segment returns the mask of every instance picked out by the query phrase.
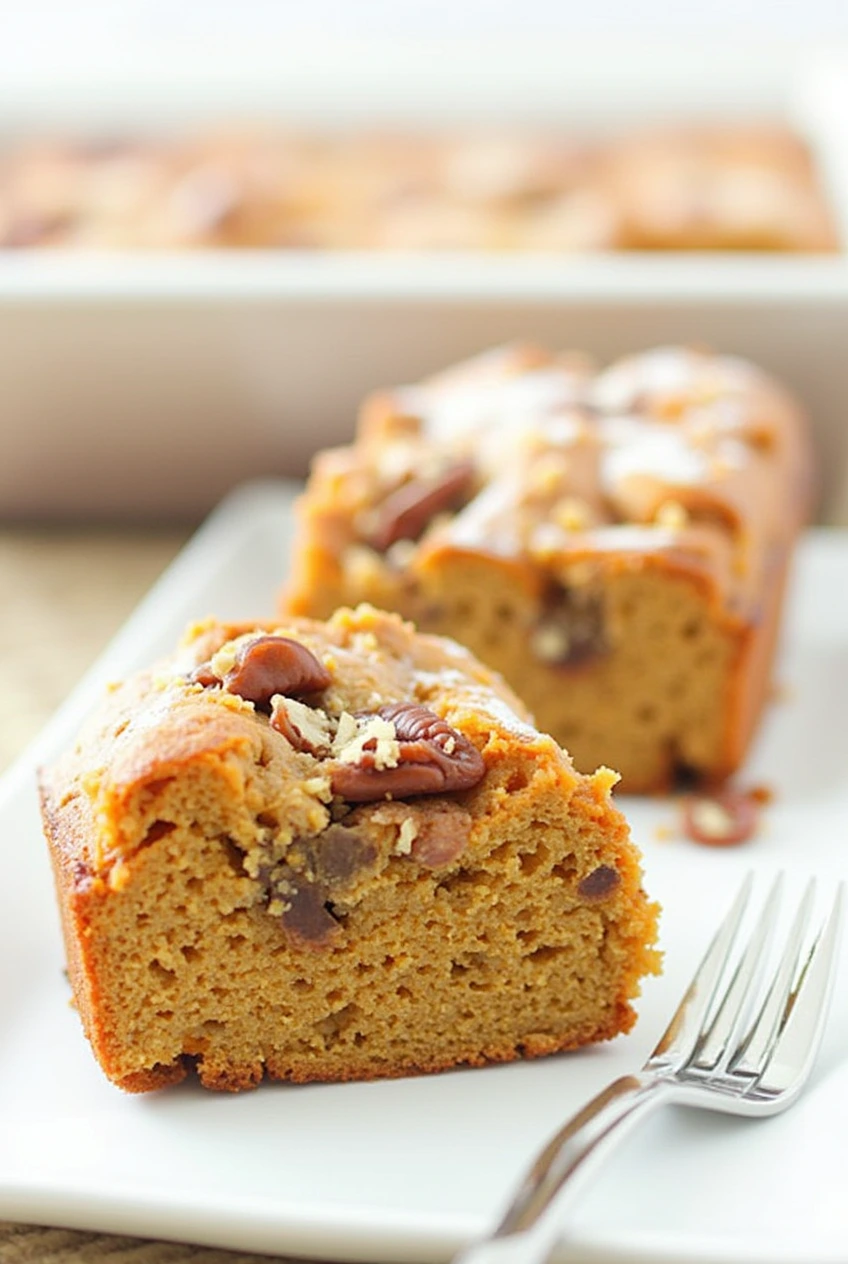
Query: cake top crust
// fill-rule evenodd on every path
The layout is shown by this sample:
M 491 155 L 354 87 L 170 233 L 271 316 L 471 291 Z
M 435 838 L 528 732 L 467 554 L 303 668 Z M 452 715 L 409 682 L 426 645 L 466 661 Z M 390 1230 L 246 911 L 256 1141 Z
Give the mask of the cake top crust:
M 486 773 L 516 746 L 550 763 L 566 792 L 577 780 L 569 759 L 551 739 L 535 731 L 523 705 L 501 679 L 451 640 L 419 634 L 399 617 L 365 607 L 338 611 L 327 623 L 295 618 L 280 623 L 222 624 L 212 620 L 191 627 L 175 656 L 111 689 L 103 708 L 93 716 L 77 743 L 44 778 L 49 797 L 61 807 L 80 797 L 99 828 L 66 839 L 88 873 L 118 884 L 122 864 L 162 829 L 162 804 L 167 800 L 169 814 L 191 810 L 202 828 L 205 801 L 215 798 L 216 827 L 241 838 L 244 814 L 269 801 L 285 802 L 286 830 L 272 829 L 274 846 L 287 847 L 293 838 L 311 837 L 348 818 L 350 811 L 424 803 L 424 815 L 461 804 L 468 823 L 490 794 Z M 232 805 L 232 823 L 221 809 L 221 796 Z M 271 835 L 251 816 L 250 830 Z
M 773 558 L 795 535 L 811 504 L 812 474 L 804 417 L 790 395 L 764 372 L 744 360 L 689 347 L 660 347 L 597 369 L 588 357 L 573 353 L 557 355 L 534 346 L 514 345 L 494 350 L 422 382 L 373 395 L 363 406 L 356 443 L 318 456 L 309 496 L 312 527 L 337 552 L 358 546 L 384 556 L 388 565 L 421 565 L 445 550 L 488 553 L 528 563 L 602 556 L 657 556 L 704 571 L 729 609 L 749 616 Z

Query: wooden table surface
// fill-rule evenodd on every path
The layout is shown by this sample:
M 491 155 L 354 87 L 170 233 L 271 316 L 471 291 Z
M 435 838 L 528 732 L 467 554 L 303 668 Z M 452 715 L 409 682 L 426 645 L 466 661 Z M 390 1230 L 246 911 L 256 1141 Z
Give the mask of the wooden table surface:
M 184 542 L 187 532 L 0 530 L 0 771 L 28 743 L 115 633 L 141 597 Z M 265 1257 L 156 1241 L 0 1222 L 0 1264 L 189 1264 L 247 1264 Z

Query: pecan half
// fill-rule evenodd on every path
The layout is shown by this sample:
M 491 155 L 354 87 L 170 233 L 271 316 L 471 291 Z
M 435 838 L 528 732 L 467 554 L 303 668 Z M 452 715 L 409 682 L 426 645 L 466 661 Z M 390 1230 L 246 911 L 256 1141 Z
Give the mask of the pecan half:
M 755 834 L 759 821 L 759 809 L 761 801 L 754 792 L 729 787 L 713 795 L 692 795 L 685 798 L 683 804 L 683 830 L 693 841 L 713 846 L 732 846 L 749 840 Z
M 350 802 L 366 802 L 386 798 L 400 798 L 470 789 L 481 780 L 485 772 L 485 765 L 481 754 L 468 739 L 429 709 L 413 702 L 400 702 L 382 707 L 375 714 L 394 725 L 399 750 L 397 767 L 376 767 L 375 754 L 366 747 L 356 764 L 337 763 L 331 774 L 332 791 Z
M 366 542 L 377 551 L 382 553 L 399 540 L 417 540 L 435 515 L 455 507 L 468 492 L 473 478 L 473 466 L 469 461 L 464 461 L 452 466 L 436 478 L 418 478 L 403 484 L 387 496 L 377 509 L 375 526 L 367 535 Z
M 268 709 L 273 695 L 296 696 L 317 692 L 328 687 L 331 681 L 330 673 L 308 648 L 298 642 L 282 636 L 262 635 L 240 646 L 232 667 L 220 679 L 208 663 L 201 664 L 191 675 L 192 681 L 207 686 L 221 684 L 225 690 L 253 703 L 260 709 Z

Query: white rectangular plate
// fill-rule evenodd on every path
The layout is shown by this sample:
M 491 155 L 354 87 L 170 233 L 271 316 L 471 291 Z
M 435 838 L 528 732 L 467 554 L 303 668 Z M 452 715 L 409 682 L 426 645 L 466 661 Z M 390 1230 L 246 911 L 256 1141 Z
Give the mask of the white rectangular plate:
M 0 783 L 0 1217 L 306 1256 L 375 1261 L 440 1261 L 488 1225 L 532 1154 L 566 1117 L 609 1079 L 638 1067 L 657 1038 L 744 871 L 787 868 L 791 879 L 816 871 L 827 892 L 846 871 L 848 805 L 848 534 L 814 531 L 800 551 L 780 672 L 781 698 L 772 706 L 744 778 L 768 783 L 776 792 L 757 840 L 731 850 L 700 847 L 674 834 L 676 807 L 670 799 L 622 800 L 645 858 L 646 886 L 662 903 L 666 973 L 646 985 L 637 1030 L 605 1047 L 535 1062 L 391 1082 L 299 1087 L 272 1084 L 239 1096 L 212 1095 L 190 1084 L 144 1096 L 126 1096 L 106 1081 L 92 1059 L 69 999 L 46 851 L 41 836 L 32 774 L 69 739 L 104 683 L 166 651 L 187 620 L 209 614 L 248 618 L 270 613 L 288 553 L 292 484 L 251 485 L 231 495 L 139 608 L 118 638 L 31 749 Z M 761 1123 L 671 1110 L 645 1125 L 614 1158 L 571 1216 L 563 1258 L 611 1263 L 845 1264 L 848 1211 L 842 1174 L 848 1123 L 848 973 L 843 969 L 825 1042 L 807 1093 L 790 1113 Z

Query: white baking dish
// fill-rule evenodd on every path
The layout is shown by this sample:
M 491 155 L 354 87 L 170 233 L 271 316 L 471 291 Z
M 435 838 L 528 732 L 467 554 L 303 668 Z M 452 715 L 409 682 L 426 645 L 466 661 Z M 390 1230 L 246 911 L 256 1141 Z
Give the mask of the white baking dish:
M 604 359 L 662 341 L 695 341 L 749 356 L 781 376 L 808 401 L 822 454 L 824 518 L 848 522 L 848 429 L 841 418 L 848 393 L 848 255 L 809 257 L 723 255 L 469 256 L 209 252 L 191 255 L 99 255 L 35 252 L 0 256 L 0 390 L 3 444 L 0 462 L 0 517 L 184 517 L 199 515 L 236 481 L 257 474 L 301 473 L 314 449 L 350 435 L 358 400 L 374 386 L 406 381 L 498 341 L 524 337 L 589 350 Z M 187 78 L 172 66 L 88 77 L 56 76 L 49 89 L 10 76 L 0 86 L 0 114 L 9 132 L 56 127 L 103 131 L 251 115 L 320 123 L 556 122 L 578 130 L 677 116 L 782 117 L 805 132 L 818 153 L 832 200 L 848 243 L 848 167 L 827 93 L 813 92 L 807 61 L 783 50 L 631 49 L 591 46 L 518 48 L 513 44 L 427 58 L 421 50 L 375 48 L 288 55 L 284 74 L 271 58 Z

